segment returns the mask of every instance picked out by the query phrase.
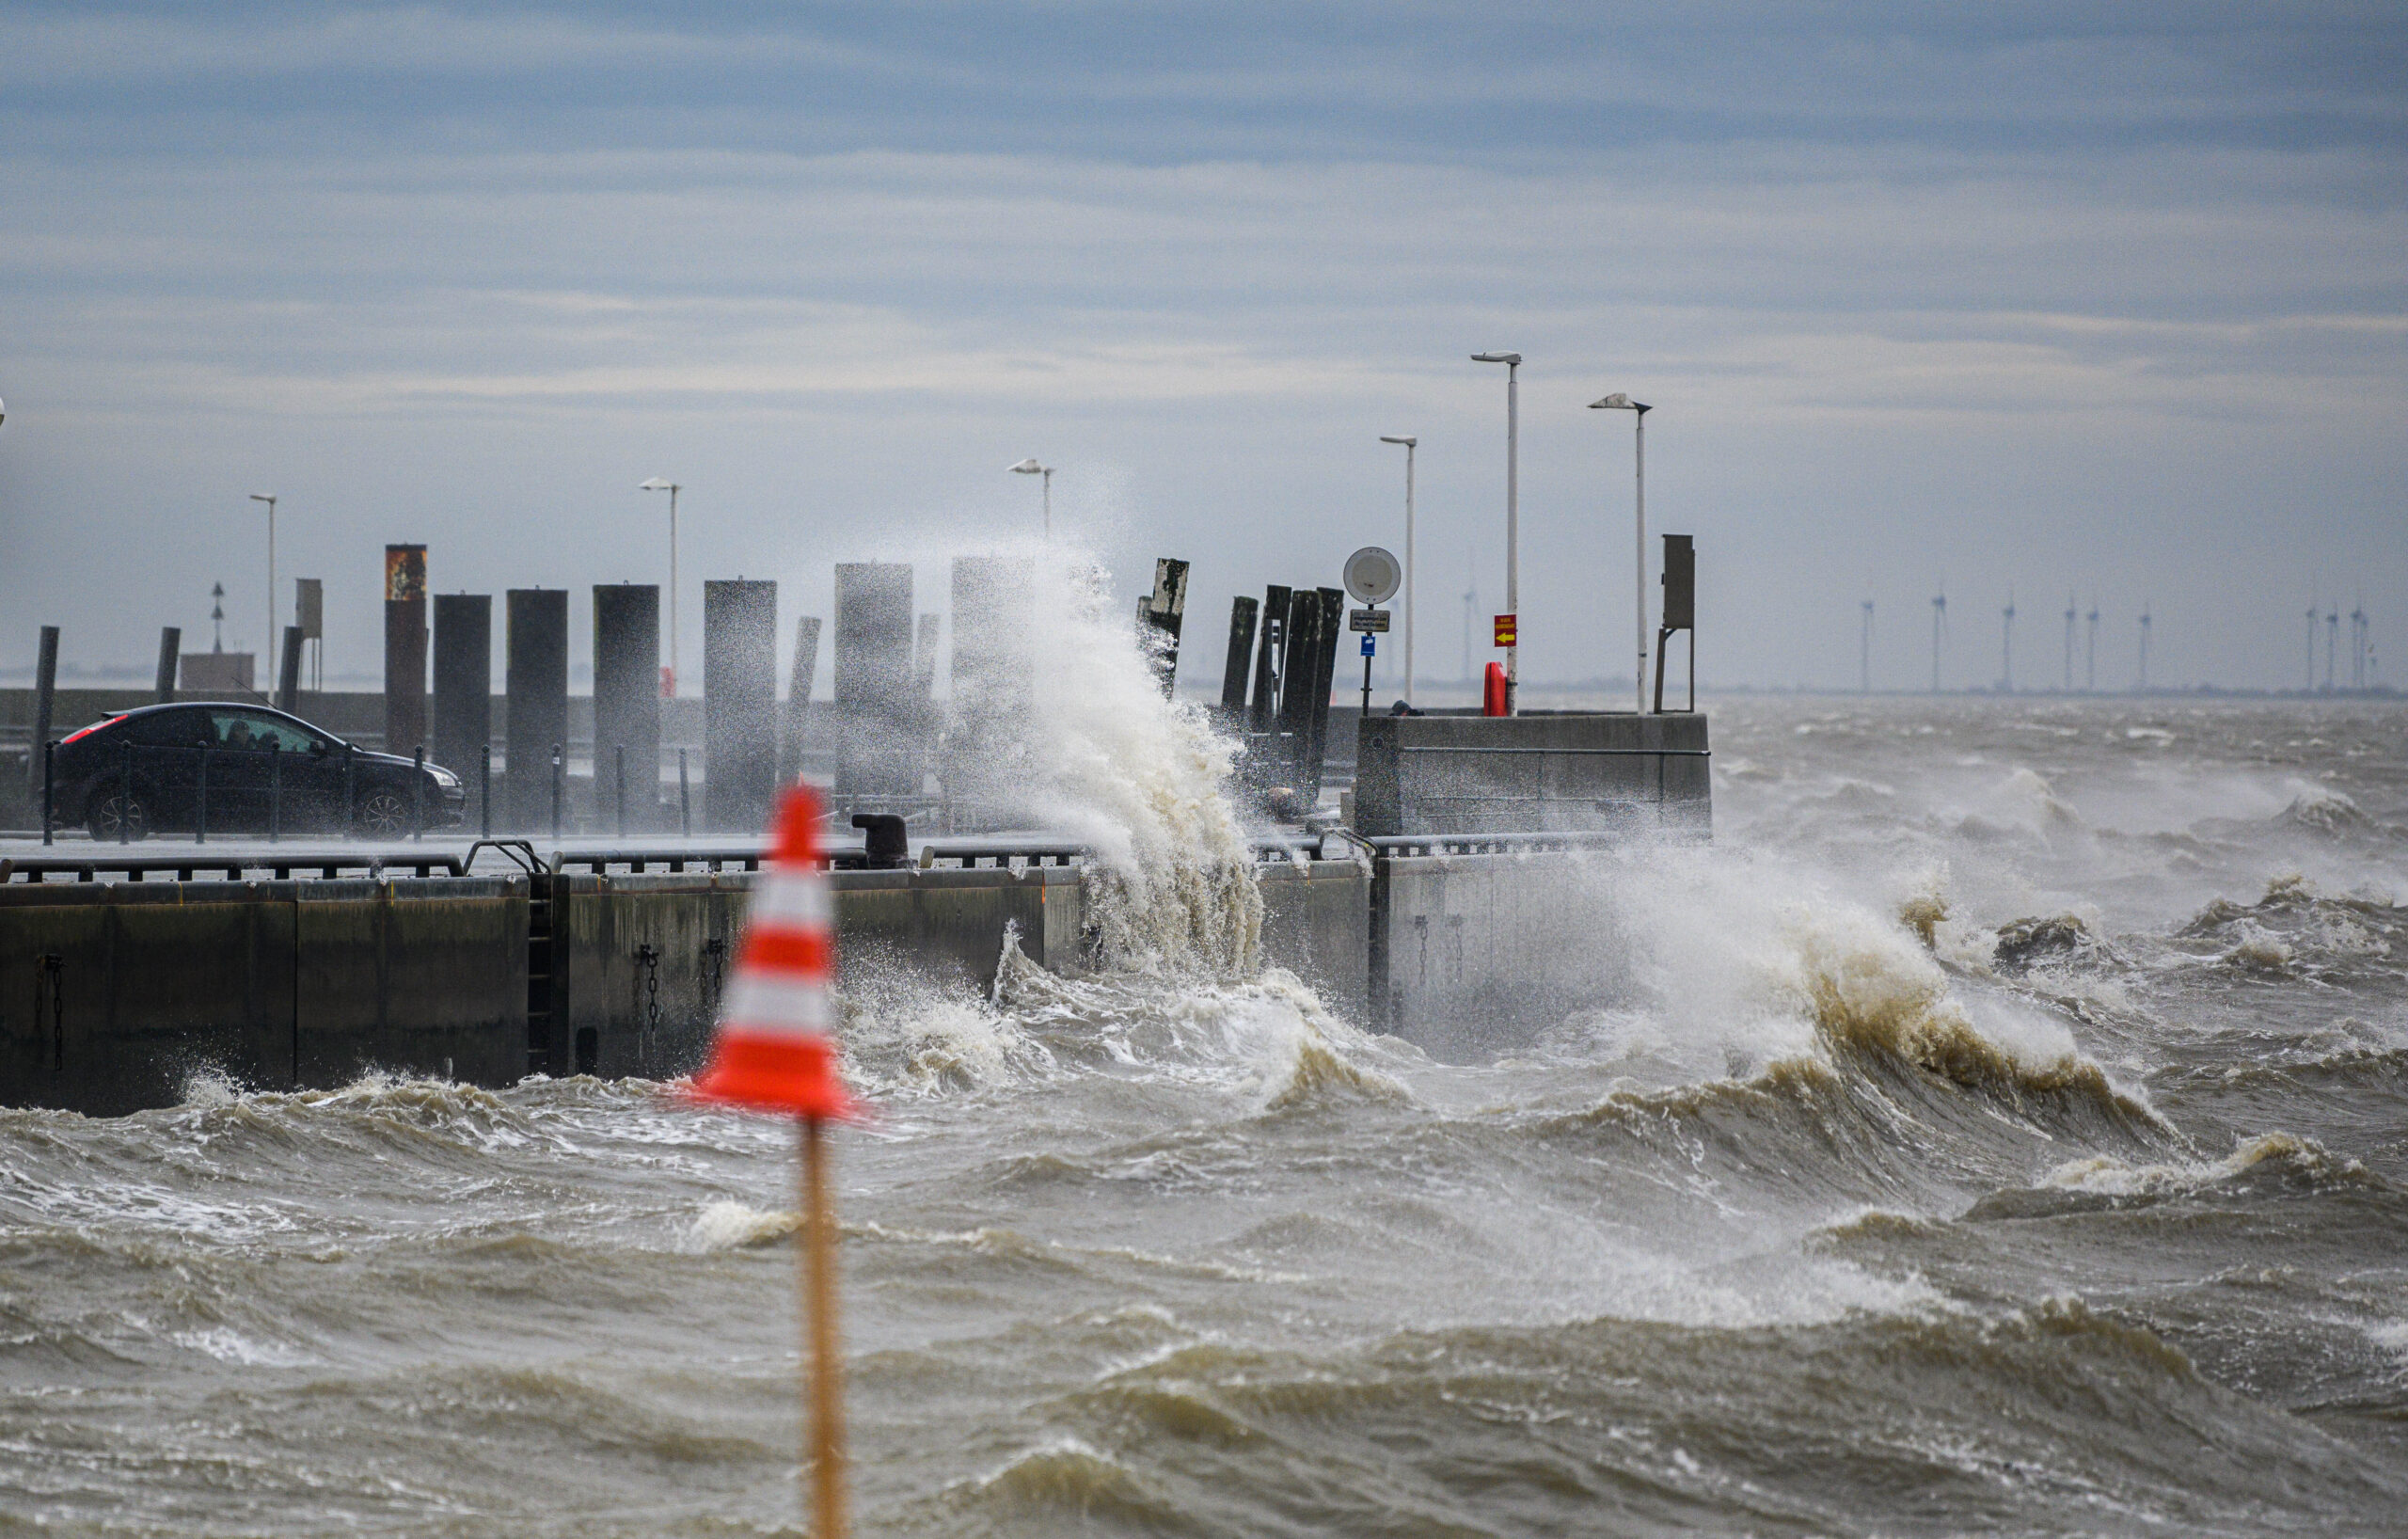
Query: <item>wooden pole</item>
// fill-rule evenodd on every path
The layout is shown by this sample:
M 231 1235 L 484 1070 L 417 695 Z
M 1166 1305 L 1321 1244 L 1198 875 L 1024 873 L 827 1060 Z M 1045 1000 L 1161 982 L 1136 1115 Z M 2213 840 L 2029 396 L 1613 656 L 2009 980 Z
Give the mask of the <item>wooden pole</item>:
M 800 1123 L 803 1235 L 799 1251 L 809 1345 L 802 1367 L 804 1400 L 809 1409 L 804 1462 L 813 1474 L 814 1532 L 817 1539 L 843 1539 L 847 1532 L 841 1363 L 835 1312 L 835 1224 L 828 1190 L 826 1140 L 821 1118 L 805 1118 Z

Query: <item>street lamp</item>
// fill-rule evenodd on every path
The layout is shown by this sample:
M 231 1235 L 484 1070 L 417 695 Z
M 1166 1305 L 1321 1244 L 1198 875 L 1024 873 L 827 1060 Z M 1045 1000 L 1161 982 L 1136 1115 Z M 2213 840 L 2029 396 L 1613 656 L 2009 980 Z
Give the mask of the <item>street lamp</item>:
M 1414 685 L 1414 657 L 1415 531 L 1414 500 L 1416 436 L 1381 436 L 1379 441 L 1406 448 L 1403 637 L 1404 697 L 1408 706 L 1412 705 Z
M 1044 532 L 1045 537 L 1050 543 L 1051 532 L 1050 504 L 1050 480 L 1054 468 L 1042 466 L 1035 457 L 1029 457 L 1007 468 L 1012 473 L 1041 476 Z
M 1626 393 L 1617 392 L 1591 404 L 1592 409 L 1627 409 L 1635 413 L 1636 436 L 1636 523 L 1635 622 L 1637 641 L 1637 663 L 1635 681 L 1638 712 L 1644 714 L 1647 709 L 1646 659 L 1648 653 L 1645 584 L 1647 563 L 1644 508 L 1644 415 L 1652 408 L 1646 404 L 1634 402 Z
M 1507 410 L 1508 416 L 1506 497 L 1507 552 L 1506 574 L 1506 615 L 1512 626 L 1512 640 L 1507 646 L 1505 714 L 1515 715 L 1518 702 L 1518 514 L 1517 509 L 1518 368 L 1523 357 L 1517 353 L 1488 352 L 1470 356 L 1472 361 L 1505 364 L 1508 369 Z
M 669 579 L 669 639 L 670 661 L 663 674 L 661 693 L 664 698 L 672 698 L 675 694 L 677 668 L 677 496 L 682 486 L 658 476 L 640 484 L 639 489 L 654 492 L 666 491 L 669 495 L 670 568 Z
M 261 645 L 261 654 L 264 666 L 273 670 L 277 634 L 275 616 L 276 605 L 276 572 L 275 550 L 277 496 L 272 494 L 250 494 L 250 500 L 266 504 L 268 517 L 267 629 Z

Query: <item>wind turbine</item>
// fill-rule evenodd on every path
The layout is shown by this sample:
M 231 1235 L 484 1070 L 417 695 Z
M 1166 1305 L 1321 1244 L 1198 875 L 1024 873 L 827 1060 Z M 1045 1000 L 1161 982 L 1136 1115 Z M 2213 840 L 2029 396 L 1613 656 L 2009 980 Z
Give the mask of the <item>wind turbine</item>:
M 2371 632 L 2375 623 L 2367 618 L 2367 595 L 2361 592 L 2351 611 L 2351 689 L 2365 689 L 2367 685 L 2367 638 Z
M 2066 626 L 2064 659 L 2064 688 L 2069 694 L 2072 690 L 2072 656 L 2074 648 L 2076 624 L 2078 616 L 2075 596 L 2069 590 L 2067 608 L 2063 613 Z
M 1466 565 L 1467 588 L 1462 596 L 1464 605 L 1463 658 L 1464 678 L 1466 684 L 1473 682 L 1472 658 L 1472 643 L 1474 618 L 1478 597 L 1475 563 L 1477 551 L 1467 550 Z
M 2336 686 L 2336 671 L 2335 667 L 2337 641 L 2339 614 L 2337 602 L 2327 616 L 2327 654 L 2324 688 L 2329 693 Z
M 2311 692 L 2315 688 L 2314 648 L 2321 616 L 2319 607 L 2312 601 L 2306 611 L 2306 669 L 2305 688 Z
M 1870 643 L 1873 631 L 1875 606 L 1874 600 L 1868 596 L 1861 605 L 1861 693 L 1870 694 L 1870 675 L 1869 669 Z
M 2001 685 L 2002 692 L 2013 693 L 2012 668 L 2012 633 L 2016 611 L 2012 586 L 2004 611 L 2003 625 L 2003 668 Z
M 1938 694 L 1941 689 L 1941 660 L 1945 622 L 1946 599 L 1943 591 L 1932 599 L 1933 614 L 1932 692 Z
M 2151 617 L 2149 606 L 2145 600 L 2144 610 L 2139 621 L 2140 636 L 2139 652 L 2138 689 L 2145 693 L 2148 688 L 2147 677 L 2148 647 L 2151 626 Z
M 2101 616 L 2096 595 L 2086 614 L 2086 642 L 2085 690 L 2090 692 L 2096 692 L 2096 654 L 2098 631 Z

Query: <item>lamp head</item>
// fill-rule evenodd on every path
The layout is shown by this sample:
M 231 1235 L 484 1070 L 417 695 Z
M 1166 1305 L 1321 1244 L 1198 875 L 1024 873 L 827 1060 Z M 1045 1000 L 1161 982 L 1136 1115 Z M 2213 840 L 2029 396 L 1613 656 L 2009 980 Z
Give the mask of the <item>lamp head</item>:
M 250 494 L 249 500 L 272 504 L 278 500 L 275 494 Z
M 1029 457 L 1007 468 L 1011 472 L 1031 475 L 1044 473 L 1049 468 L 1043 467 L 1035 457 Z
M 1652 408 L 1649 405 L 1633 401 L 1626 392 L 1615 392 L 1591 404 L 1591 409 L 1628 409 L 1643 415 Z
M 639 489 L 652 491 L 676 490 L 676 485 L 664 478 L 653 477 L 640 484 Z
M 1518 365 L 1523 359 L 1519 353 L 1489 352 L 1471 355 L 1471 360 L 1488 363 L 1502 363 L 1510 365 Z
M 1401 445 L 1410 448 L 1415 447 L 1418 442 L 1416 436 L 1381 436 L 1379 441 L 1389 444 Z

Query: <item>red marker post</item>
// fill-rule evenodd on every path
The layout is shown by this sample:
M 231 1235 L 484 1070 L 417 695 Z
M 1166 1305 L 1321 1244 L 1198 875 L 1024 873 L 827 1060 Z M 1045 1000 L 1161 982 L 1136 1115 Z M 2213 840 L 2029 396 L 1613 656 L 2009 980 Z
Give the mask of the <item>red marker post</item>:
M 786 792 L 777 815 L 773 848 L 752 894 L 742 944 L 715 1037 L 711 1062 L 694 1083 L 695 1098 L 799 1119 L 804 1232 L 800 1256 L 809 1341 L 803 1388 L 810 1426 L 807 1462 L 816 1469 L 815 1531 L 819 1539 L 842 1539 L 846 1531 L 841 1367 L 836 1336 L 833 1214 L 828 1193 L 824 1123 L 857 1116 L 838 1072 L 832 989 L 835 957 L 835 915 L 818 836 L 822 811 L 815 792 L 800 785 Z

